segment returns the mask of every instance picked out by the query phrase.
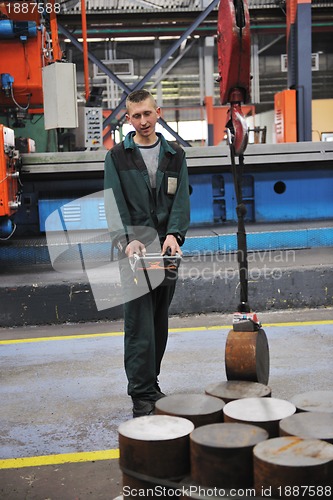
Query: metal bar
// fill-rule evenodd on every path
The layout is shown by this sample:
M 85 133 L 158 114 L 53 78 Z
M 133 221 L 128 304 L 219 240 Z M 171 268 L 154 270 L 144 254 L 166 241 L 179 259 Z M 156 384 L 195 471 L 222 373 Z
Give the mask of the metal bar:
M 260 49 L 258 51 L 258 55 L 262 54 L 265 51 L 272 46 L 278 42 L 287 35 L 283 34 L 276 37 L 276 38 L 266 45 Z
M 55 0 L 51 0 L 51 8 L 49 16 L 50 18 L 51 36 L 52 40 L 53 56 L 54 61 L 60 61 L 62 57 L 62 53 L 59 45 L 58 34 L 58 28 L 56 15 L 55 10 Z
M 86 11 L 85 0 L 81 0 L 81 11 L 82 25 L 83 47 L 83 53 L 84 71 L 85 93 L 85 97 L 86 101 L 88 100 L 90 92 L 89 81 L 89 71 L 88 54 L 87 31 L 87 26 Z
M 179 136 L 179 134 L 171 128 L 163 118 L 159 118 L 159 122 L 163 127 L 164 128 L 177 139 L 177 141 L 185 147 L 191 147 L 191 145 L 185 140 Z
M 296 48 L 297 54 L 296 73 L 297 107 L 298 141 L 312 141 L 312 53 L 311 2 L 307 0 L 298 0 L 298 4 L 296 20 Z
M 307 168 L 315 171 L 319 168 L 331 169 L 333 164 L 333 144 L 322 142 L 307 142 L 303 143 L 295 143 L 248 145 L 246 152 L 246 158 L 247 170 L 267 171 L 273 168 L 287 171 Z M 22 154 L 22 174 L 57 174 L 73 172 L 80 174 L 91 171 L 102 172 L 104 168 L 105 149 L 94 151 L 64 152 Z M 197 147 L 185 148 L 188 167 L 193 170 L 210 168 L 230 172 L 230 152 L 228 146 L 207 147 Z
M 149 89 L 154 88 L 157 84 L 161 82 L 161 81 L 171 70 L 183 57 L 193 46 L 195 44 L 196 40 L 192 40 L 192 42 L 186 46 L 186 47 L 182 53 L 177 56 L 171 63 L 163 72 L 154 82 L 153 84 L 149 86 Z
M 297 90 L 297 139 L 299 142 L 306 141 L 312 141 L 312 74 L 311 65 L 312 61 L 311 20 L 311 0 L 288 0 L 287 5 L 287 41 L 288 63 L 288 87 Z
M 120 87 L 125 91 L 129 91 L 128 90 L 127 86 L 108 68 L 93 54 L 88 50 L 88 57 L 93 63 L 97 65 L 99 69 L 103 72 L 110 78 Z M 60 32 L 70 40 L 77 49 L 83 52 L 83 48 L 82 45 L 73 34 L 60 24 L 58 24 L 58 28 Z
M 126 96 L 132 90 L 125 84 L 96 57 L 92 53 L 88 51 L 88 55 L 89 59 L 97 65 L 101 71 L 102 71 L 108 76 L 126 92 Z M 168 130 L 170 134 L 172 134 L 179 143 L 186 147 L 190 147 L 190 144 L 179 136 L 172 128 L 168 126 L 164 120 L 160 119 L 160 122 L 165 129 Z M 70 39 L 73 44 L 82 52 L 83 51 L 82 44 L 77 40 L 75 36 L 71 34 L 68 30 L 61 25 L 59 25 L 59 29 L 64 35 Z M 103 124 L 103 128 L 109 125 L 110 120 L 105 120 Z M 122 102 L 126 101 L 124 99 Z

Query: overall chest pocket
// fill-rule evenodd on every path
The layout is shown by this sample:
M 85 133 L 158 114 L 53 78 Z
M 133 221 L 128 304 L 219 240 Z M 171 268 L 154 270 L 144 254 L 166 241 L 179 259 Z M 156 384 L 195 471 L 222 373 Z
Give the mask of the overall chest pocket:
M 178 184 L 178 176 L 175 174 L 167 174 L 166 177 L 166 194 L 170 196 L 174 196 L 177 190 Z

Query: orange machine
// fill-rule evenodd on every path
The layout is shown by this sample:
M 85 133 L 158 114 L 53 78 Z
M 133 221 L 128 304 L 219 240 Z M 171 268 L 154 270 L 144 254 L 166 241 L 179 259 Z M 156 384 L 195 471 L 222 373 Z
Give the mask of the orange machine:
M 277 143 L 297 142 L 297 129 L 296 106 L 296 90 L 291 89 L 285 90 L 275 94 L 274 99 L 275 130 Z
M 49 8 L 51 34 L 46 30 L 43 15 L 43 2 L 36 4 L 32 2 L 24 3 L 25 9 L 18 4 L 15 9 L 14 4 L 9 2 L 0 4 L 0 68 L 1 82 L 0 105 L 11 107 L 16 106 L 25 109 L 33 107 L 41 107 L 43 103 L 42 78 L 42 67 L 61 58 L 61 52 L 59 46 L 56 25 L 56 4 L 51 0 L 47 5 L 54 5 L 53 9 Z
M 1 236 L 10 234 L 14 226 L 10 219 L 10 218 L 17 210 L 20 205 L 19 172 L 19 163 L 17 154 L 15 150 L 15 146 L 14 131 L 0 124 L 0 232 Z
M 59 11 L 61 5 L 55 0 L 49 0 L 45 2 L 0 2 L 0 105 L 6 114 L 11 110 L 19 110 L 28 113 L 40 112 L 43 107 L 43 92 L 42 71 L 43 67 L 60 60 L 62 55 L 59 45 L 56 15 Z M 26 139 L 26 145 L 21 137 L 15 144 L 14 131 L 0 124 L 0 239 L 7 239 L 12 235 L 15 228 L 13 217 L 20 205 L 19 158 L 19 151 L 34 152 L 34 145 L 32 140 Z

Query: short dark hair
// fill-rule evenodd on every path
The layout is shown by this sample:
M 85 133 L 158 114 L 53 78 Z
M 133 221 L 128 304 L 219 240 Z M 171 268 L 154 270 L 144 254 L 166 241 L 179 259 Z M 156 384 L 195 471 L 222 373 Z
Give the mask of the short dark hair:
M 139 103 L 149 98 L 153 101 L 155 106 L 157 107 L 157 105 L 154 97 L 148 90 L 144 89 L 139 89 L 141 90 L 136 90 L 132 92 L 127 96 L 126 101 L 126 106 L 128 109 L 128 104 L 131 103 Z

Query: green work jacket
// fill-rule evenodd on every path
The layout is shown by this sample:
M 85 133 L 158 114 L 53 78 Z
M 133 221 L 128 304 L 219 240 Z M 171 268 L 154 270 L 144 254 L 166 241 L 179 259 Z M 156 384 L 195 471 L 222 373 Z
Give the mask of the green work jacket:
M 109 230 L 118 241 L 119 247 L 124 247 L 130 241 L 137 239 L 146 244 L 151 234 L 157 231 L 160 241 L 163 241 L 167 234 L 172 234 L 176 236 L 180 245 L 183 244 L 190 220 L 189 185 L 187 167 L 184 150 L 176 144 L 171 144 L 159 133 L 161 143 L 158 168 L 156 174 L 156 191 L 151 188 L 148 172 L 139 149 L 133 139 L 135 132 L 129 132 L 123 142 L 113 147 L 106 155 L 104 175 L 105 209 Z

